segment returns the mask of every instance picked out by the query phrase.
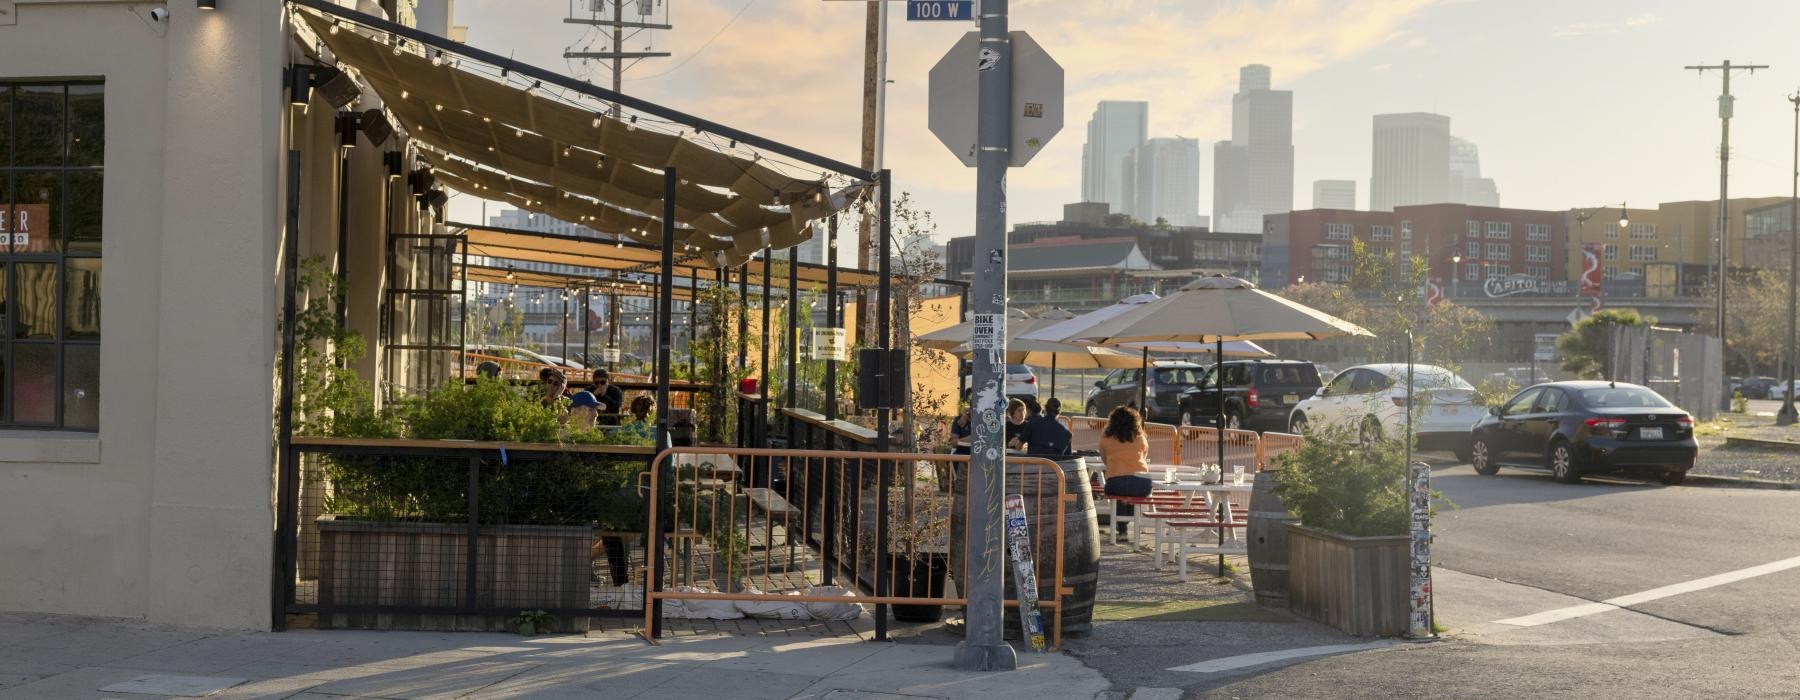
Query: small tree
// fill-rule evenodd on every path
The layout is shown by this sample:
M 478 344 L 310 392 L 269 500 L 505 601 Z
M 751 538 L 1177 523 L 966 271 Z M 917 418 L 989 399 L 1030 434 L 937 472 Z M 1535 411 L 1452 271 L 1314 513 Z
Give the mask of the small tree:
M 1599 379 L 1611 374 L 1611 369 L 1608 365 L 1611 349 L 1611 340 L 1614 328 L 1624 326 L 1647 326 L 1656 322 L 1653 317 L 1642 316 L 1634 309 L 1604 309 L 1577 323 L 1572 329 L 1558 338 L 1556 345 L 1562 357 L 1561 370 L 1576 377 L 1586 379 Z

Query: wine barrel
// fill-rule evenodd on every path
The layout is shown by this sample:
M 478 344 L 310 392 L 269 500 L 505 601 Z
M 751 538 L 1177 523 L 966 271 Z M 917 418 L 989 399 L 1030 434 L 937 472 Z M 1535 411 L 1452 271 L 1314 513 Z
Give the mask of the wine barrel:
M 1006 466 L 1006 495 L 1023 495 L 1033 538 L 1031 546 L 1038 564 L 1040 600 L 1050 600 L 1055 593 L 1048 572 L 1053 571 L 1055 541 L 1048 538 L 1053 527 L 1063 529 L 1063 586 L 1074 591 L 1063 599 L 1061 630 L 1064 635 L 1078 636 L 1091 632 L 1094 602 L 1099 580 L 1099 530 L 1086 460 L 1080 457 L 1053 458 L 1060 468 L 1067 493 L 1076 497 L 1064 506 L 1063 522 L 1055 522 L 1055 485 L 1042 466 L 1008 462 Z M 951 528 L 950 575 L 956 581 L 959 595 L 967 596 L 968 578 L 966 549 L 967 529 L 967 469 L 957 469 L 953 479 L 953 498 Z M 1005 599 L 1017 598 L 1012 564 L 1009 560 L 1003 565 Z M 1017 608 L 1008 607 L 1005 616 L 1007 638 L 1020 638 Z M 1055 622 L 1052 609 L 1044 609 L 1044 622 L 1047 632 Z
M 1283 502 L 1274 491 L 1276 472 L 1266 470 L 1256 473 L 1249 507 L 1247 529 L 1247 551 L 1255 597 L 1261 605 L 1283 608 L 1288 607 L 1288 571 L 1286 525 L 1299 521 L 1289 514 Z

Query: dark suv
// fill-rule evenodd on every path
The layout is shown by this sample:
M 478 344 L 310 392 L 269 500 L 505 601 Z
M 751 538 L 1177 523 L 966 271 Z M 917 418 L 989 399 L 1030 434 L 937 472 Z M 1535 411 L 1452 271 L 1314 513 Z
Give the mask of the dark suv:
M 1209 369 L 1199 384 L 1182 395 L 1180 403 L 1184 423 L 1195 425 L 1215 425 L 1218 407 L 1217 389 L 1219 376 L 1223 374 L 1225 390 L 1224 395 L 1225 424 L 1227 428 L 1262 431 L 1286 429 L 1290 412 L 1297 403 L 1314 395 L 1322 384 L 1313 363 L 1293 360 L 1245 360 L 1224 362 Z
M 1149 406 L 1141 414 L 1145 421 L 1175 422 L 1179 416 L 1178 404 L 1181 394 L 1194 386 L 1202 370 L 1201 365 L 1180 361 L 1159 360 L 1152 363 L 1149 385 L 1146 390 Z M 1137 408 L 1140 390 L 1139 385 L 1144 376 L 1142 368 L 1116 369 L 1097 382 L 1087 395 L 1085 405 L 1087 416 L 1108 416 L 1115 407 L 1123 405 Z

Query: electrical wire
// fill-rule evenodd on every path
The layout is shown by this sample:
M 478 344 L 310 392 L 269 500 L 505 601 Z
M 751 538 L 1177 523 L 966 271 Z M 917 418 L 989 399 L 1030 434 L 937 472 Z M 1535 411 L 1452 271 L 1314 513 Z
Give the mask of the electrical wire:
M 694 51 L 689 54 L 674 66 L 664 71 L 650 75 L 623 79 L 627 82 L 640 81 L 665 76 L 674 72 L 685 66 L 690 61 L 704 51 L 729 28 L 752 6 L 756 4 L 759 0 L 749 0 L 718 30 L 704 43 Z

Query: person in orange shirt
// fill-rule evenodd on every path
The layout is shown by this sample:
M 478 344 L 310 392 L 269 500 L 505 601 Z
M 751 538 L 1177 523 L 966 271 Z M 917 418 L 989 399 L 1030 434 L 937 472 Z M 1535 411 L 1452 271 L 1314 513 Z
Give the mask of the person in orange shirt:
M 1112 411 L 1098 445 L 1105 468 L 1106 478 L 1104 488 L 1105 494 L 1140 498 L 1150 495 L 1154 484 L 1148 473 L 1149 443 L 1138 414 L 1134 409 L 1120 405 Z M 1135 510 L 1130 504 L 1120 503 L 1116 506 L 1119 516 L 1132 516 Z M 1125 523 L 1116 523 L 1115 526 L 1121 534 L 1126 530 Z

